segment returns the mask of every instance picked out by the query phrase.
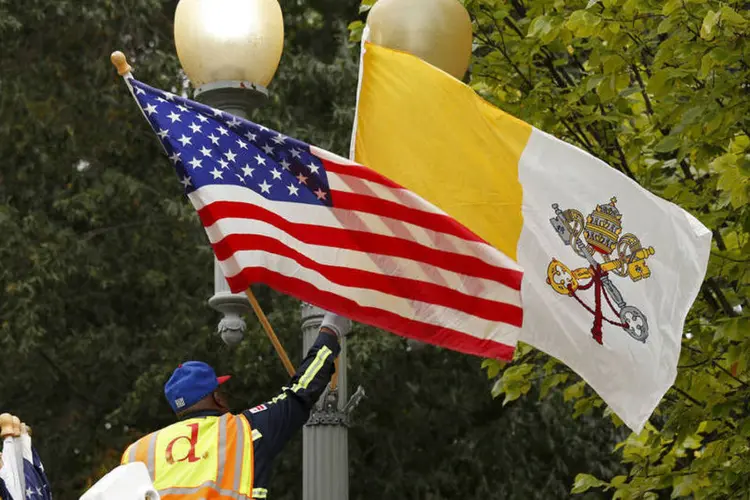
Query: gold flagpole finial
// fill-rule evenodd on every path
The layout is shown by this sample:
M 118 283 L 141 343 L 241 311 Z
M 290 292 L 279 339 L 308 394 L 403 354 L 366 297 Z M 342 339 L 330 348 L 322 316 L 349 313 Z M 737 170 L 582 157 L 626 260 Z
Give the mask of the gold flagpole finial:
M 123 52 L 119 51 L 116 51 L 112 53 L 110 58 L 112 63 L 116 68 L 120 76 L 124 76 L 131 72 L 132 69 L 130 65 L 128 64 L 127 59 Z

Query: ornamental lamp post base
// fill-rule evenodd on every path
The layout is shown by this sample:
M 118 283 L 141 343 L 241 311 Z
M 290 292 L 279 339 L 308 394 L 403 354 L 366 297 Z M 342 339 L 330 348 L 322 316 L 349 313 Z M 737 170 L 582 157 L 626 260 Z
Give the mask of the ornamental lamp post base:
M 208 301 L 210 306 L 214 309 L 222 313 L 223 316 L 217 327 L 217 332 L 221 337 L 225 344 L 230 347 L 235 347 L 243 340 L 247 327 L 242 316 L 250 311 L 250 306 L 247 297 L 243 294 L 232 294 L 216 259 L 214 263 L 215 285 L 215 293 Z M 218 282 L 220 278 L 222 282 Z
M 347 364 L 346 333 L 340 339 L 341 349 L 338 365 L 338 383 L 335 389 L 328 388 L 314 407 L 311 415 L 303 430 L 303 500 L 348 500 L 349 487 L 348 432 L 351 412 L 365 394 L 361 386 L 347 403 Z M 303 341 L 303 349 L 306 353 L 317 336 L 326 311 L 304 302 L 301 306 Z

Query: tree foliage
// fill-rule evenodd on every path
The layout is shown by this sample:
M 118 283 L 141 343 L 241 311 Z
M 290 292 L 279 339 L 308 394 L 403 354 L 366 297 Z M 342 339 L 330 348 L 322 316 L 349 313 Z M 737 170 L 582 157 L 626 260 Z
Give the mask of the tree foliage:
M 187 359 L 202 359 L 235 376 L 230 383 L 233 407 L 239 409 L 272 396 L 285 381 L 285 373 L 257 323 L 250 317 L 248 337 L 236 350 L 228 350 L 214 332 L 217 316 L 205 303 L 212 292 L 212 253 L 192 208 L 186 201 L 157 141 L 108 61 L 111 50 L 126 52 L 138 78 L 152 85 L 180 92 L 184 88 L 171 37 L 176 0 L 89 0 L 0 0 L 0 220 L 0 411 L 12 411 L 31 425 L 57 498 L 71 500 L 116 464 L 126 444 L 172 420 L 161 387 L 175 365 Z M 402 339 L 358 325 L 350 345 L 350 380 L 365 386 L 369 396 L 356 413 L 357 423 L 350 433 L 352 499 L 381 499 L 384 491 L 397 498 L 495 497 L 499 491 L 507 498 L 565 498 L 576 473 L 589 472 L 605 477 L 622 471 L 608 450 L 622 433 L 585 416 L 583 424 L 570 418 L 561 400 L 527 401 L 509 408 L 491 399 L 479 360 L 429 347 L 411 350 Z M 357 15 L 357 3 L 334 0 L 283 0 L 287 45 L 267 104 L 253 116 L 254 120 L 338 153 L 347 152 L 357 80 L 357 47 L 347 41 L 346 23 Z M 298 302 L 260 286 L 255 292 L 293 359 L 301 359 Z M 297 438 L 279 458 L 270 490 L 277 499 L 301 499 L 301 440 Z
M 470 83 L 476 91 L 505 110 L 592 153 L 654 193 L 687 209 L 713 231 L 713 247 L 706 280 L 686 322 L 678 378 L 642 434 L 629 436 L 615 447 L 628 473 L 614 476 L 578 475 L 571 492 L 575 494 L 598 488 L 619 499 L 675 497 L 714 498 L 745 498 L 750 496 L 750 318 L 748 314 L 748 285 L 750 281 L 750 115 L 748 54 L 750 19 L 746 1 L 669 0 L 665 2 L 649 0 L 465 0 L 473 20 L 475 42 Z M 617 427 L 622 424 L 575 374 L 542 353 L 524 347 L 518 350 L 516 361 L 503 370 L 495 361 L 485 363 L 491 378 L 497 376 L 492 393 L 510 403 L 533 390 L 541 379 L 541 394 L 560 394 L 572 404 L 574 415 L 608 414 Z M 356 38 L 361 22 L 350 26 Z

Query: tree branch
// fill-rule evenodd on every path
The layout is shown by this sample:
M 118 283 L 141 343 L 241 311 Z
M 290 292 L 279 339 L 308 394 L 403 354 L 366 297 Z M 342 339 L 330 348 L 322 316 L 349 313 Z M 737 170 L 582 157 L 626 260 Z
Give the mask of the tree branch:
M 641 76 L 640 72 L 635 64 L 631 64 L 630 66 L 639 85 L 641 92 L 641 94 L 644 99 L 647 111 L 650 116 L 653 116 L 654 114 L 653 108 L 649 97 L 648 96 L 645 85 Z
M 519 16 L 520 17 L 525 17 L 526 15 L 526 11 L 525 7 L 520 0 L 511 0 L 511 3 Z
M 706 280 L 707 285 L 715 295 L 723 311 L 726 315 L 730 317 L 734 317 L 738 316 L 722 291 L 720 286 L 714 277 L 711 277 Z
M 704 298 L 709 305 L 713 310 L 714 314 L 720 310 L 721 306 L 714 297 L 711 292 L 708 286 L 704 282 L 704 286 L 700 287 Z
M 673 389 L 681 395 L 696 405 L 702 408 L 705 408 L 705 404 L 701 402 L 677 386 L 673 384 L 672 389 Z
M 494 48 L 500 52 L 523 80 L 529 91 L 534 88 L 530 79 L 525 75 L 511 58 L 507 52 L 507 48 L 504 39 L 503 32 L 498 25 L 494 15 L 483 6 L 480 10 L 491 19 L 497 30 L 502 42 L 502 46 L 499 45 L 492 41 L 490 36 L 482 30 L 480 29 L 481 34 L 485 37 L 477 36 L 480 40 L 487 45 Z
M 750 385 L 744 381 L 740 379 L 727 370 L 716 361 L 718 359 L 722 359 L 725 353 L 723 352 L 717 357 L 709 357 L 708 360 L 717 368 L 724 372 L 728 376 L 736 381 L 746 387 L 750 387 Z M 689 350 L 695 353 L 703 355 L 703 351 L 696 348 L 685 343 L 684 347 Z
M 750 258 L 746 259 L 740 259 L 734 258 L 720 254 L 715 252 L 711 252 L 711 255 L 723 259 L 738 263 L 750 262 Z
M 594 155 L 593 147 L 587 139 L 585 135 L 578 127 L 578 131 L 574 130 L 566 120 L 560 120 L 564 126 L 581 144 L 585 146 L 588 151 L 593 155 Z M 580 131 L 580 134 L 577 132 Z
M 634 175 L 628 164 L 623 150 L 621 146 L 617 137 L 616 133 L 613 133 L 615 147 L 619 155 L 620 159 L 621 165 L 626 175 L 631 179 L 636 180 Z

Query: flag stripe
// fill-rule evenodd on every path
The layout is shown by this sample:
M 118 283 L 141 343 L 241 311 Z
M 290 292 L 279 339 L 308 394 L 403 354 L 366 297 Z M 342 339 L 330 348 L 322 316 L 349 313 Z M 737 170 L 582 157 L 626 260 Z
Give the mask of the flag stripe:
M 468 230 L 453 219 L 445 215 L 427 212 L 422 210 L 411 208 L 394 202 L 356 193 L 332 190 L 332 197 L 337 208 L 345 210 L 353 210 L 388 217 L 417 225 L 429 229 L 460 237 L 471 241 L 484 242 L 481 238 Z
M 317 262 L 332 266 L 349 267 L 371 272 L 379 272 L 387 275 L 410 278 L 429 283 L 436 283 L 448 288 L 492 300 L 497 300 L 514 305 L 521 305 L 520 297 L 516 290 L 493 282 L 427 265 L 418 260 L 368 253 L 352 250 L 344 253 L 333 251 L 328 247 L 305 243 L 271 224 L 261 221 L 254 220 L 225 218 L 206 228 L 206 232 L 212 244 L 220 241 L 227 235 L 260 235 L 275 238 Z
M 401 204 L 407 207 L 414 208 L 426 212 L 438 214 L 446 216 L 447 214 L 433 205 L 426 202 L 420 197 L 409 191 L 399 187 L 388 187 L 381 184 L 364 179 L 358 176 L 348 175 L 345 173 L 332 173 L 328 172 L 328 179 L 331 189 L 335 191 L 341 191 L 353 193 L 367 194 L 374 197 Z M 364 191 L 358 188 L 361 187 L 365 187 Z
M 348 287 L 374 290 L 398 297 L 450 307 L 484 319 L 508 323 L 520 327 L 521 325 L 522 311 L 520 307 L 504 303 L 471 296 L 449 288 L 412 279 L 386 275 L 348 267 L 325 265 L 313 260 L 278 240 L 267 236 L 231 234 L 213 246 L 218 259 L 223 260 L 220 256 L 232 255 L 235 251 L 258 250 L 286 257 L 293 260 L 303 267 L 316 271 L 325 276 L 333 283 Z
M 522 275 L 519 271 L 492 266 L 474 256 L 460 255 L 428 247 L 415 242 L 368 232 L 321 226 L 312 224 L 292 223 L 264 208 L 249 203 L 231 202 L 215 202 L 200 209 L 198 213 L 204 226 L 210 226 L 220 219 L 237 217 L 264 221 L 277 227 L 301 241 L 306 243 L 383 255 L 389 255 L 406 258 L 417 259 L 444 269 L 497 282 L 520 291 Z M 231 249 L 225 246 L 215 246 L 218 260 L 226 260 L 231 255 Z
M 363 166 L 354 164 L 344 166 L 321 157 L 326 171 L 336 174 L 348 175 L 372 182 L 391 188 L 401 189 L 401 186 L 378 173 L 370 169 Z
M 260 206 L 278 215 L 291 222 L 307 223 L 313 219 L 314 225 L 363 230 L 387 236 L 394 236 L 389 223 L 393 219 L 369 213 L 360 213 L 349 210 L 340 210 L 335 207 L 313 206 L 306 206 L 300 211 L 300 203 L 273 201 L 269 200 L 245 188 L 237 186 L 222 186 L 208 185 L 187 195 L 197 211 L 210 204 L 219 201 L 250 203 Z M 407 226 L 412 239 L 421 244 L 458 253 L 473 255 L 490 264 L 499 268 L 521 270 L 520 266 L 511 259 L 486 243 L 468 240 L 441 232 L 432 230 L 406 222 L 398 221 Z
M 219 263 L 232 290 L 236 285 L 242 291 L 242 268 L 268 265 L 269 260 L 275 264 L 274 269 L 283 275 L 310 282 L 320 289 L 328 290 L 337 295 L 349 298 L 364 306 L 387 310 L 403 318 L 415 318 L 435 326 L 444 326 L 461 331 L 471 336 L 502 341 L 511 334 L 516 334 L 519 328 L 509 324 L 486 320 L 450 307 L 398 297 L 375 290 L 340 285 L 331 281 L 328 277 L 314 270 L 301 267 L 295 260 L 276 254 L 260 250 L 237 252 L 233 258 Z
M 512 360 L 514 348 L 510 345 L 487 338 L 482 338 L 451 328 L 400 316 L 387 309 L 362 304 L 346 296 L 331 292 L 329 287 L 319 288 L 311 280 L 288 276 L 264 267 L 245 266 L 241 273 L 227 279 L 233 290 L 243 290 L 252 283 L 261 282 L 266 283 L 278 291 L 298 297 L 302 300 L 332 312 L 354 316 L 371 325 L 411 338 L 466 353 L 480 356 Z M 512 331 L 502 332 L 508 334 L 508 343 L 514 343 L 517 329 L 511 327 Z M 466 325 L 469 321 L 462 322 L 460 318 L 451 318 L 451 324 Z M 423 315 L 413 316 L 425 319 Z
M 386 188 L 378 184 L 369 182 L 360 178 L 346 175 L 329 174 L 328 178 L 332 189 L 341 190 L 348 190 L 371 196 L 385 198 L 394 197 L 403 204 L 409 206 L 412 201 L 422 206 L 437 210 L 435 207 L 409 192 L 402 189 L 394 189 Z M 450 237 L 444 234 L 420 228 L 429 241 L 430 245 L 455 253 L 460 253 L 458 247 L 465 247 L 469 245 L 482 249 L 483 253 L 487 253 L 488 245 L 479 243 L 468 243 L 464 240 L 457 246 L 453 244 Z M 420 241 L 420 231 L 414 231 L 415 227 L 410 224 L 383 217 L 378 217 L 395 236 Z M 466 288 L 467 293 L 481 296 L 485 289 L 485 285 L 476 280 L 472 280 Z M 428 274 L 438 274 L 437 270 L 423 263 L 422 268 Z M 433 281 L 443 285 L 447 284 L 437 275 Z M 504 256 L 493 249 L 492 253 L 502 261 Z

